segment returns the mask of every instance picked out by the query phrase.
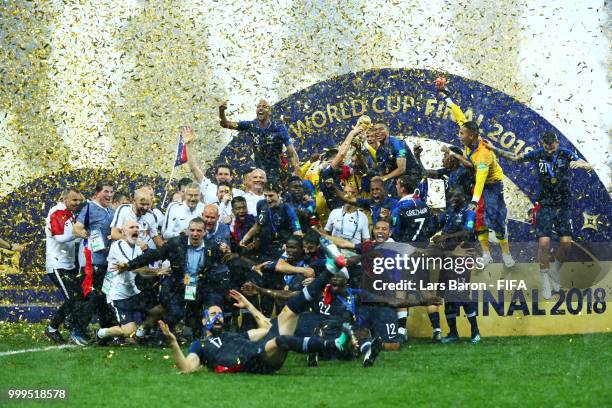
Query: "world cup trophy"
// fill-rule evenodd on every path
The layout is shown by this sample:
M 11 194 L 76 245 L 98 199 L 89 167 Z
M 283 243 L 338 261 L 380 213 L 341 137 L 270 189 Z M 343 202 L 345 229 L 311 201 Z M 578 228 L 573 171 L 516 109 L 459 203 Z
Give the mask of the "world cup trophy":
M 362 115 L 358 120 L 354 128 L 361 128 L 362 132 L 354 137 L 351 144 L 358 152 L 362 150 L 365 139 L 365 134 L 372 126 L 372 121 L 370 117 L 366 115 Z

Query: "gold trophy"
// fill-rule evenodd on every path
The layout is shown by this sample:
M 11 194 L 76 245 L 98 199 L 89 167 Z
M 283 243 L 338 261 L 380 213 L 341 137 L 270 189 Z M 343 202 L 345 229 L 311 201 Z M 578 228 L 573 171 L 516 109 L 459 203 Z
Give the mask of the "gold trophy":
M 351 145 L 359 152 L 363 149 L 363 145 L 365 138 L 365 134 L 372 126 L 372 121 L 370 117 L 366 115 L 362 115 L 358 120 L 354 128 L 360 128 L 364 131 L 353 138 Z
M 366 115 L 362 115 L 358 120 L 356 126 L 357 127 L 362 127 L 364 131 L 365 131 L 369 130 L 372 126 L 372 121 L 370 117 Z

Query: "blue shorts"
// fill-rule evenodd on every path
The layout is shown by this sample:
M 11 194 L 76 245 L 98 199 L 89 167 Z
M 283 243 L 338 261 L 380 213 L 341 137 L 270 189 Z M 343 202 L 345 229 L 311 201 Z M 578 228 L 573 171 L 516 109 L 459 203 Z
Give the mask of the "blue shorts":
M 319 313 L 311 312 L 303 312 L 298 316 L 298 321 L 294 335 L 301 337 L 308 337 L 313 335 L 318 327 L 320 327 L 324 320 L 324 319 Z
M 120 326 L 133 322 L 136 322 L 136 313 L 144 313 L 152 307 L 151 303 L 142 291 L 138 294 L 125 299 L 110 301 L 110 306 Z
M 535 232 L 537 237 L 551 237 L 554 230 L 559 237 L 572 236 L 573 229 L 571 219 L 571 211 L 569 206 L 546 206 L 548 207 L 542 206 L 536 213 L 536 227 Z
M 397 315 L 395 309 L 381 306 L 370 306 L 362 305 L 359 310 L 359 314 L 357 318 L 357 327 L 366 328 L 370 330 L 372 338 L 381 337 L 384 343 L 394 343 L 398 342 L 397 333 L 398 326 L 397 319 Z
M 484 225 L 498 234 L 506 235 L 506 231 L 507 208 L 506 206 L 503 193 L 503 185 L 502 181 L 484 185 L 483 193 L 484 205 Z
M 275 318 L 271 320 L 271 328 L 261 341 L 264 346 L 266 342 L 275 338 L 279 336 L 280 335 L 279 333 L 278 322 L 277 318 Z

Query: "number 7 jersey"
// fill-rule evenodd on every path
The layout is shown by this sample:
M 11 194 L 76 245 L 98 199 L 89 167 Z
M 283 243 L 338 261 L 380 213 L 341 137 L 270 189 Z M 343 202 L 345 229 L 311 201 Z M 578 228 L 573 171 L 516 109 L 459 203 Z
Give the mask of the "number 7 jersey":
M 393 225 L 392 236 L 395 241 L 407 243 L 423 243 L 425 246 L 429 239 L 432 222 L 432 215 L 430 209 L 424 201 L 417 197 L 405 196 L 396 204 L 392 211 Z

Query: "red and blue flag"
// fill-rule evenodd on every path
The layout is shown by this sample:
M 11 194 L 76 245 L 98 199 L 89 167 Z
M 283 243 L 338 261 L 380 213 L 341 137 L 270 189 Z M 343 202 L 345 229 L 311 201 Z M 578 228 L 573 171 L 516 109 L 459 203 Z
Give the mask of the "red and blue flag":
M 177 150 L 177 154 L 174 166 L 175 167 L 179 166 L 187 162 L 188 160 L 187 152 L 187 148 L 185 144 L 181 133 L 179 135 Z

